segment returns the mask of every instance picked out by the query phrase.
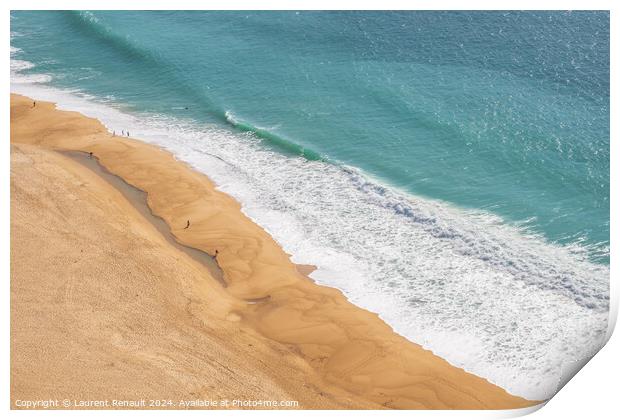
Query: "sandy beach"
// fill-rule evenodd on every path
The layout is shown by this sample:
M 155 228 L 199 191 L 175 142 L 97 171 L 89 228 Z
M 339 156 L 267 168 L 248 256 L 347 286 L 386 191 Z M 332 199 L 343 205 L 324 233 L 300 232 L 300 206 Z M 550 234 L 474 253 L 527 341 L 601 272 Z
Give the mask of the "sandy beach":
M 397 334 L 376 315 L 351 304 L 339 290 L 317 285 L 306 277 L 312 266 L 296 266 L 270 235 L 244 215 L 239 204 L 209 180 L 167 152 L 133 138 L 114 136 L 98 121 L 74 112 L 58 111 L 53 104 L 11 94 L 11 401 L 14 409 L 16 400 L 64 399 L 117 400 L 181 399 L 298 401 L 297 409 L 328 409 L 511 409 L 537 404 L 512 395 L 496 385 L 456 367 Z

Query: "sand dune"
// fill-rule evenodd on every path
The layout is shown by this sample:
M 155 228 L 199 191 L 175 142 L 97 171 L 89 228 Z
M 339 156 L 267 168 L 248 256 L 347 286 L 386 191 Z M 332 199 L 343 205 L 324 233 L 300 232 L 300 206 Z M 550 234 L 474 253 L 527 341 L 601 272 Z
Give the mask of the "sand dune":
M 349 303 L 338 290 L 316 285 L 304 276 L 312 267 L 297 267 L 266 232 L 243 215 L 236 200 L 216 190 L 212 182 L 163 150 L 136 140 L 112 136 L 98 121 L 73 112 L 59 111 L 51 104 L 11 95 L 12 166 L 11 171 L 11 298 L 11 388 L 12 400 L 80 396 L 107 398 L 228 398 L 298 400 L 301 408 L 456 408 L 465 409 L 526 407 L 533 404 L 458 368 L 401 337 L 375 315 Z M 178 242 L 216 257 L 225 285 L 202 263 L 168 241 L 132 199 L 94 171 L 57 151 L 92 152 L 104 168 L 146 193 L 150 212 L 163 219 Z

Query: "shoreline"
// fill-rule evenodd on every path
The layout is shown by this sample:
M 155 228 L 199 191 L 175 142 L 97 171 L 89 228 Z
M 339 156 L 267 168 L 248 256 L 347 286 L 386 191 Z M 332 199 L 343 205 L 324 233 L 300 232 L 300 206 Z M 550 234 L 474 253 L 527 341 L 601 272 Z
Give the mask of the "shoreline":
M 198 173 L 165 150 L 125 137 L 112 137 L 99 121 L 74 112 L 56 110 L 53 104 L 39 101 L 33 109 L 28 98 L 11 94 L 11 143 L 29 143 L 54 150 L 92 152 L 105 168 L 131 186 L 146 192 L 148 207 L 153 215 L 164 220 L 179 243 L 211 255 L 218 249 L 218 262 L 228 286 L 225 292 L 252 305 L 236 314 L 240 322 L 247 324 L 267 338 L 288 346 L 327 382 L 380 405 L 398 408 L 515 408 L 531 406 L 538 403 L 513 396 L 496 385 L 452 365 L 432 353 L 398 335 L 375 314 L 355 306 L 338 290 L 316 284 L 307 277 L 313 266 L 296 266 L 277 243 L 262 229 L 241 212 L 241 207 L 233 198 L 215 189 L 215 185 L 204 175 Z M 192 220 L 189 230 L 182 229 L 186 219 Z
M 100 121 L 110 132 L 128 128 L 133 136 L 168 152 L 215 183 L 217 189 L 233 197 L 241 206 L 241 212 L 273 237 L 295 263 L 314 264 L 319 268 L 309 275 L 317 284 L 339 289 L 351 303 L 376 314 L 407 340 L 418 343 L 453 365 L 486 379 L 513 394 L 527 399 L 541 401 L 552 397 L 562 383 L 577 372 L 564 366 L 564 359 L 585 360 L 601 347 L 607 320 L 605 309 L 608 296 L 609 268 L 583 261 L 580 251 L 559 246 L 496 217 L 492 211 L 463 209 L 448 202 L 410 194 L 353 166 L 312 162 L 274 152 L 257 140 L 200 119 L 153 113 L 120 102 L 108 103 L 101 97 L 90 97 L 46 84 L 12 83 L 13 92 L 57 104 L 59 110 L 76 111 Z M 557 336 L 556 331 L 571 325 L 567 335 Z M 355 203 L 358 210 L 345 217 L 349 212 L 349 203 Z M 530 330 L 549 339 L 543 341 L 535 339 Z M 570 281 L 560 280 L 556 273 L 563 273 Z M 569 349 L 568 355 L 556 350 L 565 347 Z

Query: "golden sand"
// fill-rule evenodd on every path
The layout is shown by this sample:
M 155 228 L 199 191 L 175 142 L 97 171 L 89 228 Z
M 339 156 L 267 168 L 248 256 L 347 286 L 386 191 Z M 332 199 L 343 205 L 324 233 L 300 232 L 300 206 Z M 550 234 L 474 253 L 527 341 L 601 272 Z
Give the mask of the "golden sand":
M 398 335 L 376 315 L 351 304 L 338 290 L 317 285 L 305 277 L 315 267 L 295 265 L 277 243 L 262 229 L 244 215 L 235 199 L 215 189 L 211 181 L 167 152 L 134 139 L 112 136 L 100 122 L 77 113 L 56 110 L 54 105 L 11 94 L 11 399 L 79 398 L 102 399 L 178 398 L 195 399 L 298 400 L 300 408 L 507 409 L 535 405 L 457 367 Z M 101 165 L 147 195 L 149 211 L 164 220 L 179 243 L 214 256 L 224 281 L 181 248 L 173 246 L 129 197 L 93 170 L 59 151 L 92 152 Z

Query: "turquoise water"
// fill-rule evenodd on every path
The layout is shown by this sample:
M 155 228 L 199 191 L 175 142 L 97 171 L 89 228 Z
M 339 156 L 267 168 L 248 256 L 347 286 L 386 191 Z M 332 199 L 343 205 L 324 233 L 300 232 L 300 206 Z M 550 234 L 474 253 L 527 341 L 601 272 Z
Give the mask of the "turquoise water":
M 208 175 L 244 204 L 246 213 L 262 225 L 300 261 L 319 265 L 317 279 L 340 288 L 355 302 L 378 313 L 398 331 L 454 362 L 524 396 L 539 398 L 551 395 L 563 371 L 562 358 L 581 359 L 599 347 L 608 305 L 609 217 L 609 13 L 595 12 L 15 12 L 11 13 L 13 86 L 17 90 L 68 103 L 79 104 L 118 132 L 122 129 L 170 149 Z M 449 349 L 456 344 L 472 351 L 457 354 Z M 573 331 L 558 338 L 558 329 Z M 572 355 L 566 346 L 580 346 Z
M 225 112 L 233 114 L 239 129 L 265 128 L 260 135 L 289 152 L 330 159 L 359 167 L 405 190 L 475 208 L 488 209 L 512 221 L 524 221 L 550 239 L 564 243 L 577 240 L 596 246 L 592 256 L 606 261 L 609 238 L 609 22 L 607 13 L 241 13 L 185 13 L 179 12 L 131 13 L 98 12 L 93 14 L 69 13 L 17 13 L 12 21 L 13 30 L 30 34 L 13 42 L 27 53 L 26 58 L 39 64 L 37 70 L 59 76 L 58 85 L 83 89 L 97 95 L 113 95 L 119 101 L 134 108 L 226 123 Z M 188 112 L 175 112 L 174 107 L 189 107 Z

